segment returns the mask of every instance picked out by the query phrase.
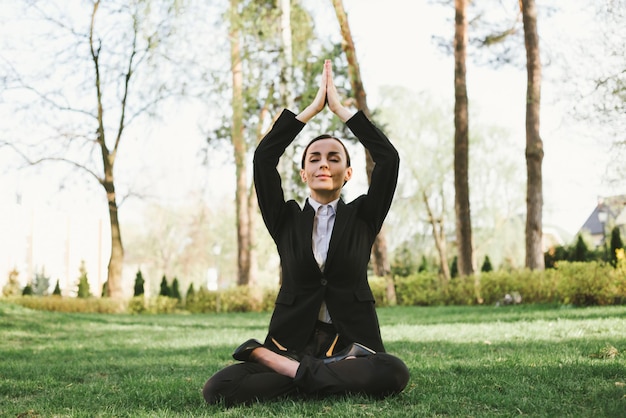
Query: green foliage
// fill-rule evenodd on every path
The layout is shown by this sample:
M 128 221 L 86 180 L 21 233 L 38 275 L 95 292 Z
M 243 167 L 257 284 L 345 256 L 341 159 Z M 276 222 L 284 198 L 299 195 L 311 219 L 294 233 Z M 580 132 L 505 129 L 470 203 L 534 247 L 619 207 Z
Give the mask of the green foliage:
M 91 295 L 90 288 L 85 265 L 85 261 L 81 261 L 81 265 L 79 270 L 80 272 L 80 276 L 78 280 L 78 284 L 77 295 L 78 298 L 89 298 Z
M 128 303 L 127 312 L 133 314 L 167 314 L 176 312 L 179 301 L 175 298 L 160 295 L 154 298 L 147 298 L 143 295 L 133 297 Z
M 617 250 L 624 248 L 624 244 L 621 237 L 621 233 L 619 227 L 614 227 L 611 232 L 610 247 L 609 260 L 614 267 L 617 263 Z
M 450 267 L 450 274 L 452 278 L 454 278 L 458 276 L 458 257 L 456 256 L 454 256 L 453 260 Z
M 481 272 L 488 272 L 493 271 L 493 267 L 489 257 L 487 254 L 484 259 L 483 263 L 481 267 Z
M 611 265 L 599 262 L 592 262 L 586 263 L 575 262 L 571 263 L 558 263 L 557 270 L 562 278 L 557 284 L 557 291 L 561 302 L 565 304 L 572 304 L 578 306 L 603 305 L 617 304 L 626 302 L 626 294 L 622 293 L 622 289 L 626 289 L 626 276 L 615 270 Z
M 33 284 L 32 282 L 33 295 L 40 296 L 45 296 L 49 294 L 50 279 L 45 273 L 45 269 L 42 268 L 41 271 L 37 272 L 34 279 Z
M 171 297 L 176 299 L 179 301 L 183 300 L 182 299 L 179 288 L 179 283 L 177 278 L 175 277 L 173 280 L 171 288 Z
M 23 288 L 22 293 L 22 295 L 25 296 L 31 296 L 34 294 L 32 285 L 29 283 Z
M 189 312 L 196 313 L 223 312 L 265 312 L 273 309 L 278 290 L 274 288 L 251 288 L 248 286 L 239 286 L 218 291 L 212 291 L 202 288 L 187 298 L 185 307 Z
M 58 281 L 57 279 L 55 287 L 52 294 L 53 295 L 57 296 L 61 296 L 61 292 L 59 279 Z
M 2 293 L 5 297 L 19 296 L 22 292 L 19 280 L 19 273 L 16 268 L 9 272 L 9 276 L 6 284 L 3 286 Z
M 393 278 L 399 305 L 407 306 L 474 305 L 478 304 L 497 305 L 505 301 L 506 295 L 520 295 L 522 304 L 555 304 L 579 306 L 626 304 L 626 256 L 621 248 L 617 253 L 616 267 L 604 262 L 558 262 L 555 268 L 542 271 L 524 269 L 507 271 L 503 270 L 485 272 L 472 276 L 454 278 L 445 284 L 437 273 L 428 271 Z M 177 298 L 160 295 L 154 298 L 147 298 L 143 295 L 133 297 L 126 305 L 103 299 L 88 298 L 82 303 L 79 298 L 44 297 L 40 298 L 18 298 L 20 304 L 36 309 L 53 310 L 67 312 L 121 312 L 159 314 L 186 311 L 190 313 L 269 312 L 273 309 L 278 288 L 255 288 L 240 286 L 211 292 L 202 286 L 197 292 L 190 284 L 184 307 Z M 388 306 L 386 278 L 371 277 L 369 283 L 378 308 Z
M 546 268 L 554 268 L 559 261 L 584 262 L 605 260 L 605 251 L 602 247 L 595 250 L 590 250 L 587 243 L 582 235 L 578 235 L 574 244 L 570 246 L 561 246 L 550 248 L 544 255 L 545 264 Z
M 388 306 L 387 293 L 387 283 L 385 278 L 383 277 L 374 276 L 369 278 L 369 284 L 377 307 Z M 396 282 L 397 278 L 393 280 Z
M 139 296 L 144 294 L 144 287 L 145 281 L 142 274 L 141 270 L 138 270 L 136 274 L 134 285 L 134 296 Z
M 14 299 L 13 302 L 30 309 L 47 311 L 71 313 L 97 313 L 106 314 L 121 313 L 126 310 L 126 304 L 107 298 L 80 298 L 52 296 L 44 297 L 25 297 Z
M 573 252 L 572 254 L 571 261 L 576 261 L 583 262 L 589 260 L 589 250 L 582 236 L 583 235 L 579 235 L 574 246 Z
M 189 300 L 189 298 L 193 298 L 193 297 L 195 293 L 194 284 L 192 283 L 191 282 L 187 290 L 186 295 L 186 300 Z
M 108 295 L 108 281 L 109 280 L 105 281 L 102 287 L 102 290 L 101 297 L 107 297 Z
M 167 279 L 165 275 L 163 275 L 160 285 L 160 289 L 159 296 L 162 296 L 169 297 L 173 294 L 171 294 L 171 290 L 168 284 Z
M 440 279 L 437 273 L 424 272 L 405 277 L 399 277 L 395 278 L 396 290 L 398 304 L 403 305 L 420 306 L 439 305 L 445 302 L 443 289 L 439 285 Z

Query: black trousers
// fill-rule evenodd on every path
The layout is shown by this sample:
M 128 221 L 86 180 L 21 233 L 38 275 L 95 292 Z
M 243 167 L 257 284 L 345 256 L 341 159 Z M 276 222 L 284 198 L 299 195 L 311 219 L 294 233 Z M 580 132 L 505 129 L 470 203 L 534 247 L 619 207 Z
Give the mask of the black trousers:
M 305 350 L 298 369 L 295 378 L 284 376 L 263 365 L 252 362 L 245 362 L 232 365 L 220 370 L 207 381 L 203 389 L 203 394 L 206 402 L 211 404 L 223 401 L 228 406 L 272 399 L 292 395 L 310 395 L 319 396 L 350 393 L 359 393 L 379 397 L 383 397 L 401 392 L 409 381 L 409 370 L 399 358 L 386 353 L 382 353 L 326 364 L 315 356 L 331 343 L 335 336 L 326 324 L 320 322 L 313 337 Z

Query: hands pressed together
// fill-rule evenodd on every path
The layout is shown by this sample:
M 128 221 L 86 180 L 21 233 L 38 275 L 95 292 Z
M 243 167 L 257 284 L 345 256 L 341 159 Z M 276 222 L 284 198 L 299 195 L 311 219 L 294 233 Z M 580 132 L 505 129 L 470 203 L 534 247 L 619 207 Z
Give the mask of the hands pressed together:
M 306 123 L 316 115 L 322 111 L 327 104 L 330 110 L 340 118 L 344 123 L 353 116 L 353 112 L 342 105 L 339 95 L 333 80 L 332 69 L 332 64 L 330 60 L 326 60 L 324 66 L 318 91 L 312 103 L 295 117 L 302 122 Z

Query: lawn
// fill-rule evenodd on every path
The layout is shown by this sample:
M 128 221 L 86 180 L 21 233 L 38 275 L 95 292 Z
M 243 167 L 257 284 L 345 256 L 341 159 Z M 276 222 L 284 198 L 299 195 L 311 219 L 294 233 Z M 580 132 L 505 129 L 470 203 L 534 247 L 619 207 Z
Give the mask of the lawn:
M 626 307 L 563 308 L 554 306 L 464 307 L 400 307 L 379 309 L 382 332 L 388 351 L 404 359 L 411 371 L 411 380 L 402 395 L 382 400 L 353 396 L 316 400 L 285 400 L 228 409 L 206 405 L 201 394 L 202 385 L 212 373 L 233 362 L 230 353 L 240 342 L 252 337 L 263 339 L 270 314 L 142 315 L 67 314 L 34 311 L 0 301 L 0 417 L 268 417 L 326 416 L 349 417 L 515 416 L 552 417 L 626 417 Z

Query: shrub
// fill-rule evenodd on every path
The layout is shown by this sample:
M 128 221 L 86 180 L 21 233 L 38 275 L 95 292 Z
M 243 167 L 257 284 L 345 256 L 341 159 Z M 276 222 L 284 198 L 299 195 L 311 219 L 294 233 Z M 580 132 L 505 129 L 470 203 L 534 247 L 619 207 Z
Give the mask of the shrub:
M 8 280 L 2 290 L 2 293 L 4 297 L 18 296 L 21 294 L 21 290 L 19 281 L 18 277 L 20 273 L 14 268 L 9 274 Z
M 436 273 L 427 272 L 423 272 L 404 277 L 396 277 L 395 279 L 398 304 L 403 305 L 418 306 L 439 305 L 444 303 L 444 294 L 440 286 L 440 279 Z
M 167 282 L 167 279 L 165 275 L 162 278 L 160 285 L 160 289 L 159 296 L 171 296 L 171 290 Z
M 60 283 L 58 279 L 56 282 L 56 284 L 52 294 L 53 295 L 57 296 L 61 296 L 62 292 L 61 294 Z
M 84 261 L 81 261 L 80 270 L 80 276 L 78 281 L 78 285 L 77 296 L 80 298 L 87 298 L 91 296 L 90 288 L 87 275 L 87 272 Z
M 171 294 L 170 296 L 176 299 L 180 302 L 182 299 L 179 288 L 179 283 L 177 278 L 175 277 L 173 280 L 171 288 Z
M 136 274 L 134 285 L 134 295 L 132 296 L 139 296 L 144 294 L 144 289 L 145 281 L 143 278 L 142 272 L 139 269 Z
M 556 267 L 560 276 L 557 289 L 560 300 L 563 303 L 581 306 L 598 305 L 606 305 L 614 303 L 617 298 L 622 297 L 622 295 L 617 294 L 618 283 L 614 283 L 613 267 L 605 263 L 596 261 L 587 263 L 577 262 L 559 262 Z
M 278 291 L 278 288 L 254 288 L 247 286 L 239 286 L 218 291 L 210 291 L 203 288 L 187 297 L 186 306 L 186 310 L 193 313 L 230 312 L 265 312 L 273 309 Z
M 445 304 L 458 305 L 473 305 L 477 303 L 476 294 L 475 277 L 452 277 L 443 296 Z
M 163 314 L 176 312 L 178 303 L 179 303 L 178 299 L 166 296 L 159 296 L 152 298 L 147 298 L 144 296 L 135 296 L 129 300 L 128 305 L 127 312 L 133 314 Z
M 387 293 L 386 289 L 387 287 L 386 279 L 383 277 L 375 276 L 369 278 L 369 284 L 377 306 L 378 307 L 388 306 Z
M 126 312 L 126 302 L 117 301 L 107 298 L 80 298 L 52 296 L 46 296 L 44 297 L 22 297 L 12 300 L 17 304 L 31 309 L 48 311 L 72 313 L 105 313 L 109 314 Z

